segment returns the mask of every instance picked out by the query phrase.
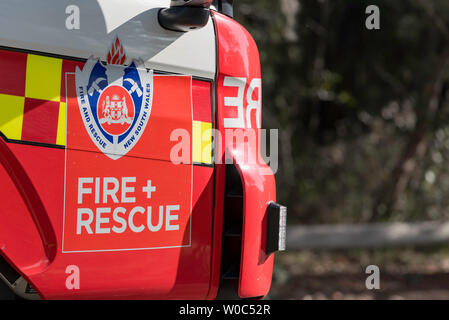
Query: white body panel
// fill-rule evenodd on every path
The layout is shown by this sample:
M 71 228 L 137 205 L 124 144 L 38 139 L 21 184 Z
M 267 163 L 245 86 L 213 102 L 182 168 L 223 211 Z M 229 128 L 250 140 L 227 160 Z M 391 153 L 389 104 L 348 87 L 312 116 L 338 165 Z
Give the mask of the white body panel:
M 211 18 L 204 28 L 186 33 L 175 32 L 163 29 L 159 24 L 157 18 L 159 9 L 169 6 L 171 0 L 1 0 L 0 5 L 0 46 L 39 51 L 59 55 L 83 58 L 96 57 L 106 60 L 106 54 L 117 34 L 126 51 L 127 59 L 141 59 L 145 62 L 145 66 L 157 70 L 178 73 L 214 79 L 216 67 L 215 36 L 213 24 Z M 80 13 L 80 29 L 70 30 L 66 29 L 66 20 L 68 16 L 65 9 L 70 5 L 75 5 L 79 7 Z

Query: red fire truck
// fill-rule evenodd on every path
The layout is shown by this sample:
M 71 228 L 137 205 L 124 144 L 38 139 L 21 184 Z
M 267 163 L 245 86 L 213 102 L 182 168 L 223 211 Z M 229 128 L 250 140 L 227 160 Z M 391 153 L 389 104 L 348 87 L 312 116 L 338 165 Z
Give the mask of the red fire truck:
M 1 298 L 54 299 L 215 299 L 231 293 L 240 298 L 262 298 L 268 293 L 271 283 L 274 253 L 285 248 L 286 208 L 276 203 L 276 190 L 273 172 L 260 156 L 261 132 L 261 72 L 258 52 L 255 42 L 244 28 L 232 19 L 232 0 L 69 0 L 3 0 L 0 4 L 0 179 L 0 294 Z

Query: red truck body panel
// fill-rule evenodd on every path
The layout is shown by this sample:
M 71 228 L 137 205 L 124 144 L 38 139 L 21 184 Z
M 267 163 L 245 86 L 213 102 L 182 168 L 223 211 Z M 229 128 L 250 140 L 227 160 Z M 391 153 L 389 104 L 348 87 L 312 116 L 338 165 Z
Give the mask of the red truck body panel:
M 217 98 L 217 127 L 221 134 L 223 148 L 217 152 L 222 164 L 216 166 L 217 179 L 223 187 L 224 182 L 226 150 L 239 172 L 243 187 L 243 226 L 241 259 L 238 294 L 242 298 L 247 298 L 265 296 L 270 289 L 273 267 L 273 254 L 269 255 L 265 253 L 265 217 L 268 204 L 276 201 L 276 190 L 273 173 L 269 167 L 260 159 L 261 87 L 255 90 L 250 89 L 253 79 L 260 82 L 261 76 L 259 54 L 256 44 L 251 36 L 242 26 L 232 19 L 219 13 L 214 13 L 217 33 L 218 55 Z M 226 99 L 239 97 L 238 89 L 243 91 L 243 101 L 241 105 L 243 114 L 239 114 L 238 107 L 226 104 Z M 222 211 L 224 188 L 217 188 L 217 197 L 216 202 L 220 207 L 216 207 L 215 215 L 219 216 Z M 213 266 L 218 266 L 218 254 L 221 243 L 221 239 L 216 235 L 215 240 L 215 258 Z M 240 135 L 254 137 L 254 139 L 235 141 L 226 138 L 226 136 Z M 238 79 L 241 83 L 240 87 L 232 85 L 225 85 L 225 79 Z M 249 99 L 258 101 L 259 110 L 249 110 Z M 244 120 L 239 127 L 236 121 L 228 125 L 225 119 L 239 119 Z M 217 231 L 222 228 L 222 221 L 217 219 L 215 227 Z

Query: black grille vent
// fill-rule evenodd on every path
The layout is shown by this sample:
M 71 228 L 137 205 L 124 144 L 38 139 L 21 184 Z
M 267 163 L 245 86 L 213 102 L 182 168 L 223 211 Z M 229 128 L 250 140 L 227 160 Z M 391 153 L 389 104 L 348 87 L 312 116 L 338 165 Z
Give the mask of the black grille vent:
M 233 165 L 226 165 L 225 199 L 224 206 L 223 238 L 222 251 L 221 276 L 220 289 L 218 299 L 230 298 L 231 292 L 233 297 L 238 298 L 238 281 L 240 269 L 242 237 L 243 217 L 243 192 L 242 183 L 237 168 Z

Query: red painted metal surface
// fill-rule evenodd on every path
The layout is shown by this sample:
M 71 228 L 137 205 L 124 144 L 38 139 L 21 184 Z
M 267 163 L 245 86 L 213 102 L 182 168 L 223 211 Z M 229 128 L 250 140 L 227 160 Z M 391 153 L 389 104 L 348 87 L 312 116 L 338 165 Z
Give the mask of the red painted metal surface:
M 40 191 L 30 178 L 25 168 L 15 155 L 14 148 L 17 146 L 9 145 L 0 138 L 0 164 L 2 165 L 0 173 L 2 175 L 1 194 L 3 198 L 1 211 L 3 218 L 2 229 L 0 241 L 0 248 L 7 253 L 10 247 L 17 251 L 27 251 L 27 249 L 43 249 L 43 255 L 34 256 L 32 255 L 40 250 L 30 250 L 31 255 L 26 254 L 22 256 L 23 258 L 24 268 L 31 269 L 35 267 L 45 267 L 54 260 L 56 253 L 56 237 L 55 232 L 48 215 L 48 211 L 41 199 L 39 195 Z M 19 237 L 24 232 L 29 233 L 30 238 L 23 237 Z M 29 241 L 29 245 L 20 246 L 21 241 Z M 41 159 L 45 162 L 51 154 L 50 152 Z M 58 163 L 54 163 L 47 169 L 57 168 Z M 16 238 L 21 238 L 16 241 L 10 241 Z M 34 259 L 30 264 L 30 259 Z
M 0 213 L 2 221 L 0 228 L 0 252 L 39 293 L 44 299 L 181 299 L 185 298 L 198 299 L 206 298 L 210 282 L 213 191 L 213 166 L 193 166 L 192 218 L 191 240 L 191 247 L 164 249 L 108 252 L 62 253 L 65 150 L 56 148 L 6 142 L 0 138 L 0 187 L 2 206 Z M 79 266 L 80 273 L 80 290 L 68 290 L 66 286 L 67 273 L 66 268 L 71 265 Z M 210 93 L 208 99 L 193 99 L 194 103 L 199 103 L 210 110 Z M 203 84 L 196 81 L 194 86 L 204 90 L 208 87 L 210 92 L 210 83 Z M 169 113 L 163 120 L 171 122 Z M 205 117 L 204 112 L 197 112 Z
M 51 144 L 56 141 L 57 134 L 59 107 L 59 101 L 48 101 L 30 98 L 25 98 L 23 119 L 22 140 L 39 142 Z
M 261 76 L 259 56 L 256 44 L 247 31 L 235 21 L 219 13 L 214 13 L 214 19 L 216 24 L 218 47 L 217 105 L 218 121 L 217 126 L 221 133 L 223 147 L 219 156 L 224 160 L 226 149 L 230 153 L 226 155 L 232 159 L 239 172 L 243 186 L 243 224 L 241 261 L 239 283 L 239 297 L 246 298 L 263 296 L 268 293 L 271 283 L 274 256 L 265 254 L 265 216 L 268 203 L 276 200 L 276 191 L 274 177 L 269 167 L 259 158 L 260 124 L 260 116 L 261 88 L 254 90 L 254 84 L 260 83 Z M 224 165 L 217 165 L 217 186 L 216 203 L 222 206 L 223 185 Z M 230 139 L 226 139 L 226 134 L 237 135 L 242 134 L 253 138 L 248 144 L 235 143 Z M 219 249 L 219 240 L 217 236 L 214 240 L 214 257 L 213 267 L 217 268 L 218 256 L 215 251 Z M 215 233 L 220 228 L 219 215 L 223 208 L 217 206 L 215 214 Z M 258 109 L 249 106 L 254 100 L 259 100 Z M 213 278 L 213 288 L 216 289 L 217 278 Z
M 19 96 L 23 96 L 25 93 L 26 69 L 27 54 L 19 52 L 15 52 L 0 50 L 0 86 L 2 94 L 10 94 Z M 15 72 L 11 72 L 12 69 Z

